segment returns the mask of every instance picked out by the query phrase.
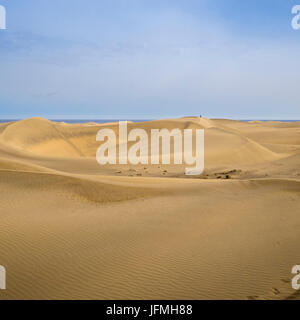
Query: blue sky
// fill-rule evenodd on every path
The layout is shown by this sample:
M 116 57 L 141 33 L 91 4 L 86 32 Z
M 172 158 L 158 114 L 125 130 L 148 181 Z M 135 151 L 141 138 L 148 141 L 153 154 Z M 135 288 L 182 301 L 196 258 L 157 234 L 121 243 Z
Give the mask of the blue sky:
M 292 7 L 300 2 L 296 0 L 146 0 L 0 0 L 0 4 L 7 8 L 7 30 L 0 30 L 0 118 L 21 118 L 35 116 L 42 116 L 50 118 L 98 118 L 135 119 L 173 117 L 188 115 L 203 115 L 209 117 L 222 117 L 238 119 L 300 119 L 299 105 L 300 79 L 300 31 L 291 29 Z

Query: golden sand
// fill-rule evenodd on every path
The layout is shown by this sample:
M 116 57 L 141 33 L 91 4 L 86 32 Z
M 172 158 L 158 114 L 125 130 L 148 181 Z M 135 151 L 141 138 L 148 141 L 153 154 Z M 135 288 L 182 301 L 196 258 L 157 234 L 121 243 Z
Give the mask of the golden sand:
M 184 175 L 184 165 L 115 165 L 99 166 L 95 156 L 99 144 L 96 140 L 97 131 L 103 127 L 114 129 L 118 135 L 118 124 L 72 124 L 57 123 L 38 118 L 0 124 L 0 264 L 7 269 L 7 290 L 0 292 L 0 299 L 287 299 L 300 297 L 291 286 L 291 268 L 300 262 L 300 123 L 254 122 L 246 123 L 237 121 L 199 118 L 193 117 L 128 124 L 128 128 L 142 128 L 148 131 L 154 128 L 205 129 L 205 171 L 202 175 L 188 178 Z

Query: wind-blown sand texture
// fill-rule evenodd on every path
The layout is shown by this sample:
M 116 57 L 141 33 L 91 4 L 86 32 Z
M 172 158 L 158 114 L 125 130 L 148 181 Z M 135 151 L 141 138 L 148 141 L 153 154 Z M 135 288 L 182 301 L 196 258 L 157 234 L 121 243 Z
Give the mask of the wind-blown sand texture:
M 105 127 L 118 130 L 118 124 L 74 124 L 56 123 L 40 118 L 0 124 L 0 264 L 7 269 L 7 290 L 0 292 L 0 299 L 298 299 L 300 294 L 291 287 L 291 268 L 300 262 L 300 123 L 261 122 L 255 121 L 248 123 L 236 121 L 191 117 L 129 124 L 128 129 L 139 127 L 148 130 L 156 128 L 205 129 L 205 172 L 200 176 L 186 177 L 184 173 L 185 165 L 126 165 L 115 165 L 100 166 L 96 161 L 95 153 L 101 142 L 95 141 L 98 130 Z

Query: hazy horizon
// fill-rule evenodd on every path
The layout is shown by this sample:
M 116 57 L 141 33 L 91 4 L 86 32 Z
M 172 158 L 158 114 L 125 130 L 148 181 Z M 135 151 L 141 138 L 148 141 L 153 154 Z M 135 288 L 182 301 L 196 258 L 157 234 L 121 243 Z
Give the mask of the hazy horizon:
M 174 117 L 175 118 L 170 117 L 166 118 L 165 117 L 157 118 L 144 118 L 140 119 L 136 118 L 104 118 L 98 117 L 92 118 L 86 117 L 88 118 L 82 117 L 84 118 L 76 117 L 69 117 L 71 118 L 65 117 L 56 118 L 50 117 L 36 117 L 32 116 L 34 117 L 14 118 L 0 118 L 0 123 L 3 123 L 9 121 L 17 121 L 34 118 L 44 118 L 51 121 L 63 122 L 76 123 L 83 123 L 86 121 L 92 121 L 102 123 L 113 121 L 131 121 L 135 122 L 146 121 L 151 121 L 167 119 L 177 119 Z M 268 121 L 289 122 L 296 122 L 300 121 L 300 119 L 269 119 L 265 118 L 265 119 L 254 118 L 252 119 L 230 119 L 228 120 L 233 120 L 245 122 L 252 121 Z M 212 120 L 221 119 L 227 119 L 225 118 L 211 118 Z M 178 119 L 183 118 L 188 118 L 188 116 L 181 116 L 183 117 L 178 117 Z M 192 117 L 197 117 L 195 116 L 189 116 Z

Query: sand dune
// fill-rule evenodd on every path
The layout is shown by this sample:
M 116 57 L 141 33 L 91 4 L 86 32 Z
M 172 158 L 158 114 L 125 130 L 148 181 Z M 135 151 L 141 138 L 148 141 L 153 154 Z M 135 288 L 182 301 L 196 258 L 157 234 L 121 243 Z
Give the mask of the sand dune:
M 205 172 L 200 176 L 186 177 L 183 165 L 116 165 L 100 166 L 94 158 L 99 144 L 96 140 L 97 131 L 103 127 L 113 129 L 118 136 L 118 123 L 66 124 L 35 118 L 0 125 L 0 264 L 6 267 L 8 275 L 6 291 L 0 292 L 0 299 L 225 299 L 299 299 L 290 284 L 292 266 L 300 263 L 299 245 L 300 203 L 300 123 L 254 122 L 247 123 L 229 120 L 187 117 L 139 123 L 129 123 L 128 128 L 142 128 L 148 131 L 155 128 L 205 129 Z
M 98 131 L 103 127 L 113 129 L 118 137 L 118 124 L 116 123 L 103 125 L 99 124 L 91 126 L 81 125 L 66 125 L 58 123 L 53 123 L 45 119 L 39 118 L 34 118 L 17 122 L 6 126 L 0 136 L 0 142 L 14 148 L 19 151 L 28 152 L 39 156 L 59 158 L 77 158 L 81 157 L 88 158 L 95 158 L 96 151 L 99 145 L 95 138 Z M 205 152 L 206 162 L 209 167 L 223 163 L 227 165 L 234 162 L 238 164 L 263 162 L 267 160 L 275 160 L 282 156 L 273 152 L 249 137 L 239 128 L 226 127 L 223 120 L 222 124 L 215 120 L 211 120 L 203 118 L 182 118 L 184 119 L 151 121 L 142 123 L 129 123 L 128 130 L 135 128 L 142 128 L 149 133 L 151 129 L 161 129 L 165 128 L 171 131 L 173 128 L 186 129 L 205 129 L 205 135 L 206 147 Z M 296 136 L 293 142 L 296 143 L 300 142 Z M 265 136 L 265 142 L 270 141 Z

